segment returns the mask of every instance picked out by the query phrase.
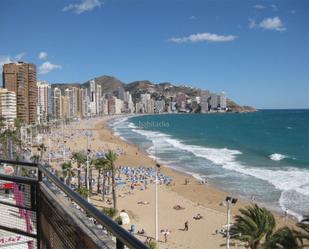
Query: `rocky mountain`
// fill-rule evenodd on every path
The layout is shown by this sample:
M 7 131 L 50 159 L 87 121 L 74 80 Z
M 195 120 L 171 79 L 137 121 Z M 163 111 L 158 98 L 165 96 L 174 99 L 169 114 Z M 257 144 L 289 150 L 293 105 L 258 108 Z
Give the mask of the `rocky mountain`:
M 96 77 L 95 79 L 97 84 L 101 85 L 103 93 L 112 93 L 120 89 L 120 90 L 129 91 L 132 95 L 133 101 L 137 101 L 140 99 L 140 95 L 146 93 L 150 93 L 153 98 L 158 99 L 164 99 L 169 101 L 171 97 L 175 97 L 177 93 L 181 92 L 186 94 L 189 97 L 193 97 L 200 96 L 201 89 L 192 87 L 187 85 L 175 85 L 169 82 L 164 82 L 156 84 L 148 80 L 142 80 L 136 81 L 126 84 L 120 80 L 112 76 L 105 76 Z M 238 112 L 251 112 L 256 110 L 251 107 L 245 106 L 241 106 L 237 104 L 232 100 L 228 99 L 227 104 L 233 111 Z M 82 84 L 75 83 L 61 84 L 53 84 L 53 87 L 58 87 L 64 89 L 71 86 L 80 87 L 89 87 L 90 80 Z
M 106 93 L 111 92 L 112 92 L 117 89 L 122 88 L 124 88 L 125 84 L 118 79 L 112 76 L 102 76 L 95 78 L 96 83 L 102 86 L 102 91 Z M 90 80 L 89 80 L 81 85 L 84 87 L 89 87 L 89 84 Z

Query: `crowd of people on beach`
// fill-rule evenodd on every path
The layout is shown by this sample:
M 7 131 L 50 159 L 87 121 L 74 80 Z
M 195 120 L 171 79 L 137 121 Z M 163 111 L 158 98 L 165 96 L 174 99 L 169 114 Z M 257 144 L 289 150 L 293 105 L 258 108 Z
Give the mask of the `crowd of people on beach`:
M 64 130 L 58 129 L 52 129 L 51 133 L 45 137 L 45 142 L 49 141 L 50 145 L 49 145 L 47 157 L 52 161 L 59 163 L 58 159 L 64 161 L 72 158 L 73 153 L 77 151 L 86 153 L 92 159 L 104 157 L 110 148 L 111 149 L 109 142 L 93 143 L 96 139 L 93 135 L 88 137 L 89 152 L 86 147 L 87 129 L 84 129 L 85 125 L 73 124 L 75 125 L 67 125 Z M 126 191 L 118 191 L 118 197 L 124 197 L 128 194 L 133 194 L 137 191 L 141 190 L 145 190 L 157 182 L 160 185 L 173 185 L 173 178 L 162 173 L 159 167 L 152 167 L 145 165 L 137 167 L 123 166 L 117 168 L 116 179 L 115 177 L 117 189 Z M 154 238 L 141 226 L 137 232 L 136 227 L 133 223 L 130 229 L 127 229 L 134 234 L 146 238 L 146 242 L 150 242 Z M 199 220 L 204 219 L 202 215 L 198 213 L 193 217 L 191 216 L 192 220 L 187 217 L 183 220 L 183 226 L 178 229 L 185 232 L 189 232 L 189 222 L 196 222 L 193 220 Z M 168 243 L 168 238 L 174 230 L 169 227 L 159 230 L 163 238 L 163 242 Z M 126 155 L 126 147 L 114 144 L 112 148 L 117 155 Z M 107 196 L 104 203 L 101 199 L 99 199 L 102 205 L 112 206 L 113 203 L 110 196 Z M 177 211 L 185 209 L 181 204 L 175 203 L 176 204 L 173 208 Z M 139 205 L 146 205 L 150 204 L 149 201 L 140 200 L 136 203 Z M 200 180 L 200 184 L 205 184 L 209 181 L 205 176 Z M 89 221 L 96 225 L 99 229 L 103 227 L 95 221 L 90 219 Z M 190 185 L 191 178 L 185 178 L 185 185 Z M 75 208 L 82 212 L 84 211 L 76 204 L 72 204 L 74 208 Z M 97 179 L 95 177 L 92 179 L 93 187 L 96 183 Z M 82 174 L 81 183 L 84 183 L 85 179 Z M 73 179 L 73 186 L 77 181 Z M 108 137 L 110 142 L 112 140 Z M 81 146 L 85 147 L 83 150 Z M 112 188 L 106 188 L 110 190 Z M 110 192 L 106 194 L 111 194 Z

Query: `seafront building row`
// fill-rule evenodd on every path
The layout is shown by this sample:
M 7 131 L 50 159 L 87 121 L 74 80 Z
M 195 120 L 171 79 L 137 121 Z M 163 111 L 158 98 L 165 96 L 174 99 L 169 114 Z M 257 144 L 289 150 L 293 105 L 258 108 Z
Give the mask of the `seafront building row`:
M 18 118 L 22 124 L 30 125 L 46 123 L 51 120 L 85 118 L 100 115 L 111 115 L 125 113 L 144 113 L 153 114 L 157 113 L 198 112 L 205 113 L 213 111 L 227 111 L 227 98 L 224 92 L 218 95 L 202 89 L 199 96 L 191 97 L 182 92 L 177 93 L 168 97 L 162 96 L 155 96 L 153 93 L 147 92 L 142 93 L 133 100 L 131 93 L 121 88 L 108 92 L 104 92 L 101 85 L 97 83 L 96 79 L 90 80 L 89 84 L 85 85 L 74 84 L 63 87 L 58 84 L 51 84 L 45 81 L 37 80 L 36 69 L 36 65 L 22 62 L 3 64 L 3 87 L 0 91 L 0 115 L 7 126 L 13 126 L 15 118 Z

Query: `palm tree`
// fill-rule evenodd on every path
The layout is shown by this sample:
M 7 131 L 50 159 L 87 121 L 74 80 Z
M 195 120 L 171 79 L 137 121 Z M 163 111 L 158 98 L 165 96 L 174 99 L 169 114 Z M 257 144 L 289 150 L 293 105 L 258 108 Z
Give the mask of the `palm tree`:
M 38 163 L 40 159 L 39 155 L 32 155 L 30 158 L 31 161 L 35 163 Z
M 247 242 L 250 249 L 256 249 L 260 248 L 261 244 L 268 239 L 271 235 L 275 226 L 275 220 L 273 214 L 265 208 L 261 208 L 255 204 L 245 209 L 240 209 L 240 215 L 235 215 L 235 224 L 231 228 L 231 234 L 239 234 L 236 239 Z
M 276 231 L 273 235 L 271 235 L 269 239 L 264 243 L 263 248 L 266 249 L 280 249 L 284 248 L 293 249 L 299 249 L 303 248 L 303 241 L 297 236 L 295 236 L 296 231 L 289 228 L 290 227 L 285 226 Z
M 81 169 L 82 165 L 84 165 L 87 160 L 87 158 L 85 154 L 81 152 L 74 152 L 72 156 L 73 162 L 74 160 L 77 164 L 77 173 L 78 187 L 80 190 L 81 186 Z
M 117 199 L 116 190 L 115 173 L 116 168 L 115 163 L 116 159 L 117 161 L 118 155 L 116 153 L 110 150 L 105 154 L 106 159 L 107 159 L 109 164 L 111 168 L 112 178 L 112 187 L 113 205 L 116 210 L 117 208 Z
M 66 184 L 70 186 L 71 184 L 72 176 L 74 176 L 74 173 L 71 161 L 66 161 L 68 162 L 65 162 L 61 165 L 63 174 L 63 176 L 66 180 Z
M 13 159 L 13 154 L 15 150 L 15 154 L 18 148 L 19 150 L 21 147 L 21 142 L 18 136 L 16 128 L 15 130 L 8 128 L 1 133 L 0 138 L 0 143 L 2 144 L 3 152 L 4 156 L 7 158 Z
M 81 197 L 83 197 L 85 200 L 88 196 L 88 189 L 87 188 L 83 186 L 83 187 L 77 189 L 77 191 Z
M 107 159 L 101 158 L 97 158 L 99 159 L 95 159 L 94 164 L 95 167 L 98 172 L 97 181 L 97 194 L 101 193 L 100 192 L 100 184 L 102 172 L 103 172 L 103 179 L 105 177 L 104 174 L 105 173 L 104 171 L 108 169 L 109 167 L 109 161 L 108 163 Z
M 40 143 L 42 144 L 39 144 L 37 150 L 40 151 L 40 160 L 44 159 L 43 158 L 44 152 L 46 152 L 47 148 L 45 144 L 44 143 Z
M 298 227 L 302 230 L 295 233 L 297 238 L 298 238 L 304 242 L 306 242 L 305 243 L 304 247 L 309 248 L 309 216 L 305 216 L 302 220 L 302 221 L 297 224 L 297 228 Z

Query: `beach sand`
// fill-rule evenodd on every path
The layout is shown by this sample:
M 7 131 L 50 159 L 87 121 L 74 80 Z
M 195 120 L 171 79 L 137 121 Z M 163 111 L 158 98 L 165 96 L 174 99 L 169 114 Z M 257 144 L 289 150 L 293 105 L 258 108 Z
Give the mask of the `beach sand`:
M 158 248 L 172 248 L 213 249 L 225 247 L 225 238 L 220 234 L 216 234 L 216 230 L 221 230 L 226 222 L 226 207 L 220 204 L 229 193 L 219 190 L 208 184 L 202 184 L 196 179 L 191 176 L 162 165 L 161 170 L 162 173 L 173 178 L 173 184 L 169 186 L 163 185 L 159 185 L 158 190 L 158 217 L 159 231 L 162 229 L 168 229 L 170 233 L 167 238 L 169 242 L 165 243 L 163 233 L 159 233 L 159 241 Z M 78 151 L 86 148 L 87 137 L 82 134 L 86 129 L 93 131 L 93 135 L 89 140 L 89 146 L 92 150 L 109 149 L 123 151 L 116 162 L 116 166 L 147 167 L 155 167 L 155 162 L 135 145 L 126 142 L 113 134 L 107 126 L 107 124 L 113 117 L 104 117 L 91 120 L 84 120 L 73 123 L 64 128 L 65 134 L 76 134 L 73 139 L 66 139 L 66 148 L 70 148 L 71 151 Z M 149 237 L 155 237 L 155 194 L 154 185 L 150 185 L 148 189 L 144 190 L 135 189 L 132 194 L 123 194 L 129 190 L 121 190 L 116 193 L 124 197 L 118 197 L 118 202 L 119 210 L 125 209 L 130 215 L 131 223 L 123 227 L 129 229 L 132 224 L 136 225 L 136 231 L 144 229 Z M 249 201 L 240 199 L 235 206 L 232 207 L 232 216 L 238 213 L 239 209 L 244 207 L 250 205 Z M 279 214 L 275 214 L 278 226 L 279 227 L 286 224 L 292 225 L 296 223 L 291 219 L 284 218 Z M 91 202 L 99 208 L 109 206 L 107 203 L 101 200 L 101 196 L 93 195 Z M 237 241 L 232 241 L 230 248 L 245 248 Z M 187 220 L 189 224 L 189 231 L 183 231 L 184 224 Z M 176 210 L 172 208 L 176 205 L 180 205 L 186 209 L 181 210 Z M 59 145 L 49 141 L 51 149 L 55 149 Z M 192 218 L 198 214 L 204 217 L 200 220 L 196 220 Z M 52 163 L 54 168 L 59 169 L 61 163 Z M 150 203 L 146 205 L 138 204 L 139 201 L 146 201 Z M 189 179 L 189 183 L 185 185 L 185 178 Z M 140 240 L 145 240 L 145 237 L 139 236 Z M 92 189 L 96 190 L 96 186 Z

